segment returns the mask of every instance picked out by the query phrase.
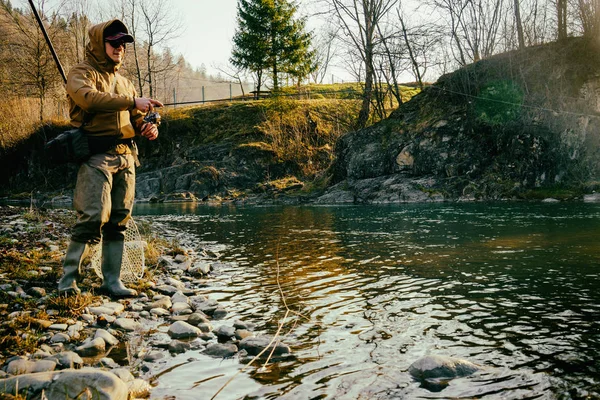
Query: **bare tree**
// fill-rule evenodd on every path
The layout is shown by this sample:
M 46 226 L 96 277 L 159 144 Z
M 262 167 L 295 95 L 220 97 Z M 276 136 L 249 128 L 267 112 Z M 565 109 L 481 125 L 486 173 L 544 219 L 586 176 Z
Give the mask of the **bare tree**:
M 500 39 L 500 32 L 502 12 L 504 0 L 434 0 L 429 3 L 434 5 L 450 23 L 450 34 L 453 40 L 457 54 L 456 59 L 460 65 L 465 65 L 470 62 L 479 60 L 493 54 Z
M 334 13 L 337 18 L 344 33 L 357 50 L 364 68 L 364 84 L 362 104 L 357 123 L 359 128 L 366 126 L 370 115 L 370 111 L 375 79 L 375 70 L 374 59 L 376 48 L 378 44 L 377 27 L 383 20 L 391 9 L 395 6 L 398 0 L 330 0 L 333 7 Z
M 56 65 L 41 31 L 34 17 L 32 12 L 23 12 L 11 8 L 10 3 L 0 2 L 0 6 L 5 15 L 7 24 L 6 29 L 9 38 L 5 43 L 5 50 L 11 57 L 7 60 L 13 70 L 9 77 L 11 86 L 19 93 L 26 97 L 36 96 L 39 101 L 39 119 L 43 122 L 45 101 L 50 91 L 60 88 L 62 81 Z M 58 31 L 51 22 L 47 24 L 46 29 L 52 41 L 57 41 Z M 37 10 L 44 21 L 45 18 L 44 11 L 42 7 Z
M 322 30 L 316 40 L 313 41 L 315 52 L 315 57 L 316 67 L 310 75 L 315 83 L 323 83 L 328 73 L 328 70 L 333 60 L 336 56 L 338 51 L 335 45 L 335 40 L 338 35 L 339 28 L 330 26 Z

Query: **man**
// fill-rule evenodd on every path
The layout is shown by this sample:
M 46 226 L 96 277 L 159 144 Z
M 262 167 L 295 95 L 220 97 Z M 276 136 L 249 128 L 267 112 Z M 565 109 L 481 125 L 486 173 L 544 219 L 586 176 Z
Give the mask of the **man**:
M 132 139 L 137 133 L 152 141 L 158 137 L 157 126 L 143 121 L 144 114 L 163 104 L 156 100 L 138 97 L 132 83 L 118 73 L 126 54 L 126 44 L 135 41 L 123 23 L 116 19 L 90 27 L 85 60 L 71 69 L 67 81 L 67 92 L 70 104 L 71 124 L 77 127 L 84 126 L 93 155 L 79 167 L 73 203 L 78 215 L 78 220 L 72 231 L 72 236 L 63 265 L 63 275 L 59 282 L 58 287 L 60 293 L 81 293 L 76 283 L 79 276 L 81 265 L 91 245 L 102 241 L 102 266 L 103 281 L 100 291 L 113 297 L 129 297 L 138 295 L 136 291 L 125 287 L 120 278 L 121 265 L 124 249 L 124 232 L 133 207 L 135 184 L 135 168 L 137 161 L 137 151 Z

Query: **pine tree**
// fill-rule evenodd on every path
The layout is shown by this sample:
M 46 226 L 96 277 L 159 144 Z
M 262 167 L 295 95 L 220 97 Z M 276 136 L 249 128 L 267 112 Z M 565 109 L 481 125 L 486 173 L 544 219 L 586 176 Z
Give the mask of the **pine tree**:
M 233 39 L 234 45 L 231 61 L 234 66 L 250 71 L 257 75 L 257 91 L 263 84 L 263 73 L 269 71 L 273 84 L 273 89 L 278 90 L 280 74 L 286 74 L 299 80 L 305 77 L 312 71 L 314 63 L 314 53 L 310 51 L 311 35 L 305 32 L 305 19 L 293 19 L 297 9 L 296 5 L 285 0 L 238 0 L 238 27 Z

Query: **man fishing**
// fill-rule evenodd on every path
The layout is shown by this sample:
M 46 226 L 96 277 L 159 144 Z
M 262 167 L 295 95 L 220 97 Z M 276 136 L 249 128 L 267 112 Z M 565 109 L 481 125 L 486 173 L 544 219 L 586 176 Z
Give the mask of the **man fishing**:
M 58 284 L 59 293 L 81 293 L 76 282 L 79 277 L 82 261 L 86 256 L 91 245 L 102 241 L 102 261 L 101 268 L 104 279 L 99 291 L 115 298 L 136 296 L 137 292 L 124 286 L 120 278 L 121 267 L 124 250 L 124 233 L 133 208 L 135 185 L 135 169 L 137 162 L 137 150 L 132 139 L 136 134 L 154 141 L 158 135 L 157 125 L 143 121 L 144 115 L 157 107 L 163 107 L 162 103 L 153 99 L 138 96 L 132 83 L 118 73 L 124 61 L 127 44 L 134 41 L 123 22 L 116 19 L 90 27 L 85 60 L 71 69 L 68 75 L 66 88 L 70 105 L 71 124 L 76 127 L 83 127 L 87 135 L 92 156 L 79 167 L 73 203 L 78 215 L 78 220 L 72 231 L 71 239 L 63 265 L 63 275 Z

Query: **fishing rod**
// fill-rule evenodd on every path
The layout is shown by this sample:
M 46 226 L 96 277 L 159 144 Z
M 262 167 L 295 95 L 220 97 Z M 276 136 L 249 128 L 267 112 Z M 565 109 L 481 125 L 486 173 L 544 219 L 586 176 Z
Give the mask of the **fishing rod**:
M 32 0 L 28 0 L 31 7 L 35 17 L 38 23 L 48 45 L 55 62 L 65 84 L 67 83 L 67 79 L 63 68 L 60 62 L 57 54 L 53 46 L 49 36 L 38 13 L 36 8 Z

